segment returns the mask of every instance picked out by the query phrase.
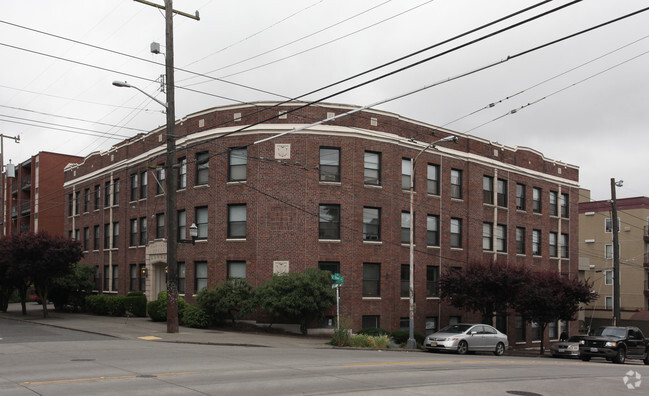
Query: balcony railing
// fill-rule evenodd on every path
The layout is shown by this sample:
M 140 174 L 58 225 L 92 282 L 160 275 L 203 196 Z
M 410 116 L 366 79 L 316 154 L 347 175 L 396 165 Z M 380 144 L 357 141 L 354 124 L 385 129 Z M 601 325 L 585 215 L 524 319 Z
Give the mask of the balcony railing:
M 31 188 L 31 180 L 27 180 L 22 182 L 21 187 L 23 191 L 29 191 Z

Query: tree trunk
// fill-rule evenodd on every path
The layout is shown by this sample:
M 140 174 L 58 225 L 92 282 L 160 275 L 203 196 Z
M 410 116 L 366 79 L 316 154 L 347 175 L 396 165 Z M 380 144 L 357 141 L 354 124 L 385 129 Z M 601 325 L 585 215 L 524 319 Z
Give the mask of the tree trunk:
M 47 318 L 48 317 L 47 300 L 48 292 L 47 288 L 42 288 L 39 293 L 40 296 L 42 301 L 42 308 L 43 318 Z
M 540 323 L 541 331 L 541 336 L 540 351 L 540 355 L 544 355 L 544 345 L 545 331 L 547 327 L 547 323 Z
M 26 285 L 21 285 L 18 290 L 21 303 L 22 313 L 22 315 L 27 315 L 26 305 L 27 293 L 28 286 Z

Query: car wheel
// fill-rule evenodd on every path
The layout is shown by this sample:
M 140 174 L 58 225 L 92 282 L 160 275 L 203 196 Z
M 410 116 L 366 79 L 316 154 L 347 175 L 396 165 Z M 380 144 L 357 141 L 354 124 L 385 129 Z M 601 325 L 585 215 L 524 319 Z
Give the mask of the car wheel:
M 466 341 L 460 341 L 458 345 L 457 350 L 458 354 L 466 354 L 468 351 L 468 345 Z
M 645 365 L 649 365 L 649 350 L 646 354 L 645 359 L 644 357 L 643 361 Z
M 620 347 L 617 352 L 616 356 L 613 358 L 613 362 L 617 364 L 621 364 L 625 363 L 626 357 L 626 352 L 625 348 L 621 347 Z
M 496 347 L 494 351 L 494 355 L 498 356 L 502 356 L 503 355 L 505 351 L 505 347 L 503 343 L 499 342 L 496 346 Z
M 591 357 L 589 356 L 580 356 L 580 359 L 583 361 L 587 362 L 591 360 Z

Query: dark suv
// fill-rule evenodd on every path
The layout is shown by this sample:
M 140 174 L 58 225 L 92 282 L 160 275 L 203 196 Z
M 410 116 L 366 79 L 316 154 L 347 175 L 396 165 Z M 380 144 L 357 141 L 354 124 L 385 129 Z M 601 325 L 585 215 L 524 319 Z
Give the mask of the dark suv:
M 597 329 L 594 334 L 587 337 L 580 341 L 579 350 L 581 360 L 588 361 L 593 357 L 603 357 L 607 360 L 617 363 L 624 363 L 627 358 L 643 360 L 644 364 L 649 365 L 649 341 L 645 339 L 641 330 L 636 327 L 621 327 L 605 326 Z

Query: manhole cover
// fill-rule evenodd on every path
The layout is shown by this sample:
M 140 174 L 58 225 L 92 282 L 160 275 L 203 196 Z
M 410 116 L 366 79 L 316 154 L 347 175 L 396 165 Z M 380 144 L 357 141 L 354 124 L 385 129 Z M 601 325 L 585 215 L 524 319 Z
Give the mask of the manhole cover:
M 81 358 L 83 359 L 71 359 L 71 361 L 76 362 L 85 362 L 94 361 L 97 359 L 85 359 Z
M 538 393 L 524 391 L 510 390 L 505 392 L 508 394 L 523 396 L 543 396 L 542 394 L 538 394 Z

